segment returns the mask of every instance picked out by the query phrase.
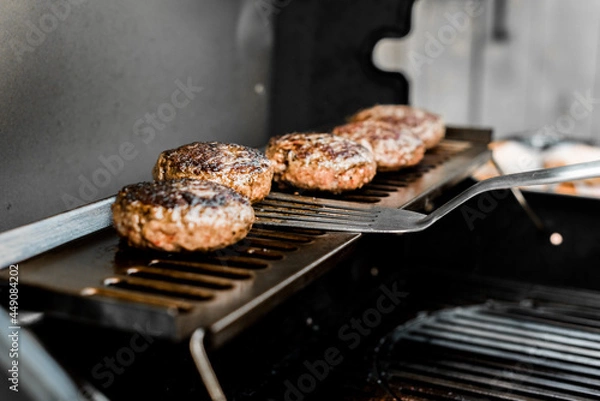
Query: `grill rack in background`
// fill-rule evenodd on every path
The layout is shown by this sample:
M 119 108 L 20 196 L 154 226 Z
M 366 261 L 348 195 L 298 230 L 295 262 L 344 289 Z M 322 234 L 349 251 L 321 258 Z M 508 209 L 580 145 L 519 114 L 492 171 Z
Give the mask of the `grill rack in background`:
M 444 400 L 469 399 L 545 401 L 549 400 L 590 401 L 600 398 L 600 346 L 600 323 L 598 316 L 600 297 L 597 293 L 580 294 L 570 290 L 533 287 L 523 300 L 492 300 L 485 303 L 438 310 L 405 323 L 382 339 L 375 355 L 376 371 L 382 386 L 399 399 L 429 399 Z

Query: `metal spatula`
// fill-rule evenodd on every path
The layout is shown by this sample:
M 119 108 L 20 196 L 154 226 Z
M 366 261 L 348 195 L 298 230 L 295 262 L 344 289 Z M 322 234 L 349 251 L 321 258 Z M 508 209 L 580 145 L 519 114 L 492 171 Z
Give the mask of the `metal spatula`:
M 561 167 L 537 170 L 495 177 L 478 182 L 428 215 L 407 210 L 366 206 L 343 201 L 329 200 L 277 193 L 272 193 L 264 201 L 254 206 L 258 224 L 334 231 L 340 231 L 362 233 L 405 233 L 423 230 L 471 198 L 487 191 L 525 186 L 544 185 L 600 177 L 600 160 Z

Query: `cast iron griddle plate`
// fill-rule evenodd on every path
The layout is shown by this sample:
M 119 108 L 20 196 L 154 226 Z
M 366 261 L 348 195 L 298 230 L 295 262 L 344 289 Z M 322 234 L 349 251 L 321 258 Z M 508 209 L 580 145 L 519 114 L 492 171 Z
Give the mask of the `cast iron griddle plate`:
M 360 234 L 297 230 L 277 230 L 256 225 L 243 241 L 218 252 L 175 254 L 134 250 L 121 242 L 113 228 L 107 228 L 20 263 L 19 276 L 21 289 L 30 295 L 21 297 L 27 308 L 44 311 L 60 317 L 127 330 L 144 330 L 158 336 L 179 340 L 188 337 L 196 328 L 204 328 L 213 346 L 223 343 L 277 304 L 324 272 L 349 253 Z M 448 130 L 447 139 L 429 153 L 419 165 L 404 171 L 382 174 L 363 189 L 345 195 L 340 199 L 398 208 L 421 207 L 445 188 L 470 176 L 475 169 L 490 159 L 490 152 L 487 148 L 492 131 L 454 128 Z M 0 272 L 0 278 L 7 281 L 8 274 L 7 270 Z

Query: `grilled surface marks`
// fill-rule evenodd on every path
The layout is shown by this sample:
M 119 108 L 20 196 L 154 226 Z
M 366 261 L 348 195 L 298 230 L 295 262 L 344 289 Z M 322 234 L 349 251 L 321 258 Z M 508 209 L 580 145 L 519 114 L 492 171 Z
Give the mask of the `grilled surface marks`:
M 223 248 L 245 238 L 255 220 L 254 211 L 248 199 L 230 188 L 212 181 L 185 179 L 170 180 L 138 183 L 126 186 L 117 195 L 116 200 L 112 207 L 114 225 L 119 235 L 127 239 L 131 246 L 168 251 L 209 251 Z
M 425 144 L 418 135 L 405 128 L 395 126 L 389 122 L 376 120 L 363 120 L 334 127 L 332 133 L 358 142 L 372 151 L 376 161 L 378 171 L 396 171 L 402 168 L 412 166 L 417 164 L 423 159 L 425 151 Z
M 397 127 L 408 129 L 419 136 L 425 144 L 426 149 L 430 149 L 436 146 L 445 136 L 445 125 L 442 117 L 438 115 L 421 108 L 407 105 L 387 104 L 383 104 L 360 110 L 349 118 L 350 122 L 369 120 L 376 120 L 389 122 Z
M 273 175 L 270 160 L 257 149 L 237 144 L 214 142 L 194 142 L 177 148 L 163 151 L 159 156 L 153 170 L 153 177 L 157 180 L 184 178 L 190 178 L 214 181 L 232 188 L 254 202 L 260 201 L 270 192 Z
M 273 163 L 274 171 L 274 180 L 279 184 L 310 190 L 326 191 L 337 193 L 357 189 L 370 182 L 376 174 L 377 164 L 371 151 L 362 145 L 348 139 L 328 133 L 309 132 L 311 133 L 293 133 L 272 137 L 267 144 L 266 155 Z

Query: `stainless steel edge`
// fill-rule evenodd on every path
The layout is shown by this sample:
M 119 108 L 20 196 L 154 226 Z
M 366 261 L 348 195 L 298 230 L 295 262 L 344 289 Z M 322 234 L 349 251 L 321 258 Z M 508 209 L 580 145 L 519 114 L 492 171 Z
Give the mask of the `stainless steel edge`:
M 113 196 L 42 220 L 0 233 L 0 270 L 7 268 L 11 264 L 17 263 L 69 242 L 107 227 L 112 224 L 111 206 L 115 200 Z

